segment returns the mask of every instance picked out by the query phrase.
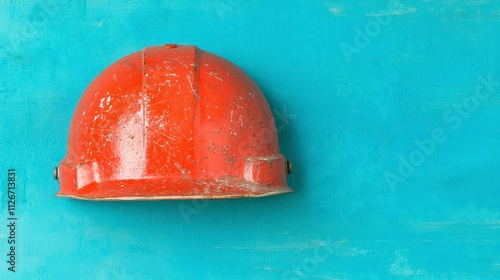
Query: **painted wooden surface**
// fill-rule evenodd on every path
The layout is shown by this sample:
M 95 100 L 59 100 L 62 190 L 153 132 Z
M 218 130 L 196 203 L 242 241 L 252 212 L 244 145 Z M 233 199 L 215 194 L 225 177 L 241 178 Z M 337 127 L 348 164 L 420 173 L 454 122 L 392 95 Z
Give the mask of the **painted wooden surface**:
M 254 0 L 180 1 L 71 1 L 0 1 L 0 12 L 0 190 L 2 206 L 0 214 L 0 279 L 500 279 L 500 68 L 500 2 L 484 0 L 372 1 L 270 1 Z M 119 58 L 144 46 L 169 43 L 192 44 L 226 58 L 243 68 L 258 83 L 274 110 L 283 154 L 294 162 L 294 172 L 289 179 L 294 194 L 250 200 L 133 202 L 103 203 L 54 198 L 58 185 L 50 173 L 65 154 L 68 127 L 75 105 L 87 85 L 103 68 Z M 17 175 L 16 273 L 8 272 L 7 169 L 15 167 Z

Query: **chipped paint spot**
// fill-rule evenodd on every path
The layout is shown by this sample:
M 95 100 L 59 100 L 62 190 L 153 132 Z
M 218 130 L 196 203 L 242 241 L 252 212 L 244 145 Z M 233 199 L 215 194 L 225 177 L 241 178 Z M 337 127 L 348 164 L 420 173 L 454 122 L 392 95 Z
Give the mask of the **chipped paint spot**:
M 105 105 L 108 106 L 110 102 L 111 98 L 112 97 L 109 96 L 105 97 L 100 100 L 100 104 L 99 106 L 100 108 L 104 108 Z
M 344 12 L 342 7 L 332 7 L 327 10 L 332 14 L 336 16 L 345 16 L 346 14 Z
M 147 162 L 147 159 L 145 155 L 146 151 L 144 148 L 145 144 L 143 141 L 145 141 L 145 137 L 135 137 L 135 135 L 141 135 L 143 132 L 143 106 L 141 109 L 126 122 L 118 131 L 118 142 L 116 146 L 116 151 L 119 161 L 117 173 L 118 178 L 122 179 L 131 178 L 140 178 L 144 173 Z
M 395 257 L 394 261 L 390 264 L 389 269 L 389 273 L 394 276 L 406 276 L 421 275 L 425 274 L 425 271 L 418 269 L 416 270 L 412 268 L 411 267 L 408 262 L 407 258 L 402 250 L 396 250 L 395 253 Z
M 190 171 L 183 169 L 180 163 L 179 162 L 175 162 L 174 164 L 179 171 L 183 174 L 185 178 L 189 178 L 189 175 L 187 175 L 191 172 Z

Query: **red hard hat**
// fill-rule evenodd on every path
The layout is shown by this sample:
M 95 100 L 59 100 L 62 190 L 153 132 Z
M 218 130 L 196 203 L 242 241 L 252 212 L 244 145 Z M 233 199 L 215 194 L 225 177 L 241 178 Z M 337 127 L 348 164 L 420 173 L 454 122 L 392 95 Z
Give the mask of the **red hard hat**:
M 286 177 L 291 168 L 290 164 L 280 152 L 274 119 L 267 101 L 255 83 L 238 67 L 224 59 L 193 46 L 171 45 L 149 47 L 120 59 L 105 70 L 90 84 L 78 104 L 71 123 L 66 157 L 54 171 L 60 185 L 58 196 L 85 199 L 110 200 L 198 199 L 245 197 L 258 197 L 290 192 Z

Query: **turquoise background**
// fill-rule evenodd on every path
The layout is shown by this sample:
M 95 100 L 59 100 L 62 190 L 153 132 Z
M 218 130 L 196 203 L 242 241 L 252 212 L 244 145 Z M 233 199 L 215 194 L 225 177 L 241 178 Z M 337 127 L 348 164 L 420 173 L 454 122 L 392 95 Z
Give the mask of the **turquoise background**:
M 487 0 L 379 1 L 265 1 L 261 0 L 175 1 L 14 1 L 0 0 L 0 192 L 2 205 L 0 215 L 0 279 L 500 279 L 500 31 L 500 2 Z M 55 198 L 59 185 L 52 179 L 52 170 L 64 156 L 71 115 L 84 89 L 100 71 L 117 59 L 146 46 L 166 43 L 192 44 L 226 58 L 243 68 L 262 89 L 275 113 L 282 151 L 294 164 L 294 173 L 288 177 L 293 194 L 265 198 L 216 201 L 94 202 Z M 17 273 L 7 271 L 7 168 L 15 168 L 18 176 L 17 201 Z

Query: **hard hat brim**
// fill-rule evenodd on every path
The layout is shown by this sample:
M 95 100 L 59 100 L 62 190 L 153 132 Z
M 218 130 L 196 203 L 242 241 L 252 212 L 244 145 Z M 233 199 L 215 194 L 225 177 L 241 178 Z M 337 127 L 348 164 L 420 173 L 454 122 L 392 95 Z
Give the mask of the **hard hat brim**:
M 230 178 L 211 181 L 185 180 L 170 181 L 155 179 L 125 180 L 94 183 L 74 192 L 60 192 L 55 196 L 85 200 L 123 201 L 138 200 L 178 200 L 211 199 L 247 198 L 270 196 L 280 194 L 289 193 L 293 190 L 286 185 L 280 186 L 270 186 L 258 184 L 243 180 Z

